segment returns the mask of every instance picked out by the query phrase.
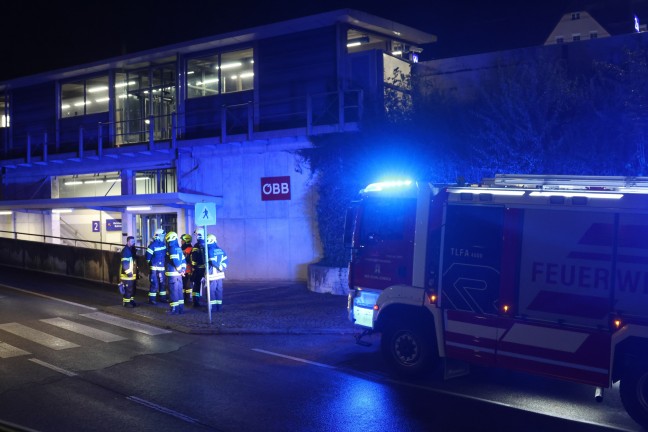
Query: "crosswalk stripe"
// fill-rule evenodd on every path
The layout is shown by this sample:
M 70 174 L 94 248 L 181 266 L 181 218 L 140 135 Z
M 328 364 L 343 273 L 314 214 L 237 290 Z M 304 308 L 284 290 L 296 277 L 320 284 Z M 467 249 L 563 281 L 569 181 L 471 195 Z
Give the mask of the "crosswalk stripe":
M 113 342 L 126 339 L 126 338 L 104 331 L 95 328 L 71 321 L 58 317 L 57 318 L 41 319 L 40 321 L 86 336 L 95 339 L 105 342 Z
M 18 323 L 6 323 L 4 324 L 0 324 L 0 329 L 24 338 L 52 349 L 55 350 L 60 350 L 78 347 L 76 344 L 23 325 Z
M 100 312 L 94 312 L 80 315 L 82 316 L 117 326 L 149 335 L 157 335 L 171 333 L 171 331 L 162 329 L 138 322 L 118 317 Z
M 24 355 L 29 355 L 31 353 L 18 348 L 3 342 L 0 342 L 0 358 L 7 358 Z

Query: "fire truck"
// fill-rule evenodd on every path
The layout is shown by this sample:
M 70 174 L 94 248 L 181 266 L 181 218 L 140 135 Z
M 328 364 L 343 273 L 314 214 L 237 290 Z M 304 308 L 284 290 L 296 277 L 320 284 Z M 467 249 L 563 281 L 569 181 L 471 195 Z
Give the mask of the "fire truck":
M 604 389 L 619 381 L 620 398 L 628 414 L 638 423 L 648 428 L 648 177 L 629 177 L 498 175 L 477 185 L 440 185 L 407 181 L 373 183 L 362 190 L 347 212 L 344 240 L 350 250 L 348 311 L 350 320 L 364 331 L 356 337 L 361 344 L 363 335 L 379 331 L 382 355 L 397 373 L 412 376 L 429 370 L 439 363 L 454 362 L 504 368 L 592 385 L 598 402 L 602 400 Z

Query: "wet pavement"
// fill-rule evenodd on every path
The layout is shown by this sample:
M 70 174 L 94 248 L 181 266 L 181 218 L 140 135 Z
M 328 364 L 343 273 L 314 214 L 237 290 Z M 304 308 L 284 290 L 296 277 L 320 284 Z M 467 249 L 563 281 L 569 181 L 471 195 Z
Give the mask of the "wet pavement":
M 183 315 L 171 315 L 169 305 L 158 302 L 157 306 L 146 302 L 146 290 L 138 290 L 135 297 L 138 306 L 133 308 L 120 305 L 98 307 L 104 312 L 162 327 L 182 332 L 196 334 L 351 334 L 359 332 L 348 320 L 346 308 L 347 298 L 343 296 L 309 291 L 305 283 L 293 282 L 256 282 L 252 283 L 227 281 L 224 285 L 222 312 L 212 312 L 210 321 L 206 306 L 197 309 L 190 305 L 185 305 Z

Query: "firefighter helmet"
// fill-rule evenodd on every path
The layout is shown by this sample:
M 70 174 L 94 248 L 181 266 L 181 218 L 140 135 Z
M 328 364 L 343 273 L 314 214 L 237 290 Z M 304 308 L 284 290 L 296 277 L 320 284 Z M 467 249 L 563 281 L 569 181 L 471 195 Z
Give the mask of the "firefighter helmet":
M 162 237 L 163 239 L 165 233 L 163 229 L 160 228 L 156 230 L 154 234 L 154 237 L 159 239 L 162 240 Z
M 177 241 L 178 237 L 176 233 L 174 232 L 169 232 L 168 234 L 167 232 L 165 239 L 167 243 L 174 241 Z
M 200 228 L 197 228 L 194 233 L 195 235 L 197 240 L 204 240 L 204 229 Z
M 186 243 L 191 243 L 192 239 L 191 235 L 187 234 L 183 234 L 181 237 L 182 240 Z
M 207 244 L 215 244 L 217 241 L 217 239 L 215 235 L 213 234 L 209 234 L 207 237 Z

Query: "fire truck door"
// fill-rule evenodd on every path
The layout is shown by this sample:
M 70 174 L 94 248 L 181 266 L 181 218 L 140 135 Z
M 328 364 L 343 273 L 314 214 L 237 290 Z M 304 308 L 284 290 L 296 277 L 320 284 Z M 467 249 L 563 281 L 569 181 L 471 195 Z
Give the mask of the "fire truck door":
M 372 287 L 380 289 L 397 284 L 411 284 L 412 278 L 412 264 L 415 218 L 415 200 L 410 198 L 392 198 L 387 199 L 371 198 L 366 200 L 359 216 L 360 220 L 359 225 L 358 251 L 354 258 L 354 267 L 355 283 L 360 286 Z
M 441 289 L 440 304 L 445 312 L 445 348 L 449 357 L 486 365 L 495 365 L 498 336 L 501 332 L 499 308 L 500 273 L 503 228 L 504 208 L 500 206 L 448 205 L 446 210 L 446 221 L 443 237 L 443 259 L 441 267 Z

